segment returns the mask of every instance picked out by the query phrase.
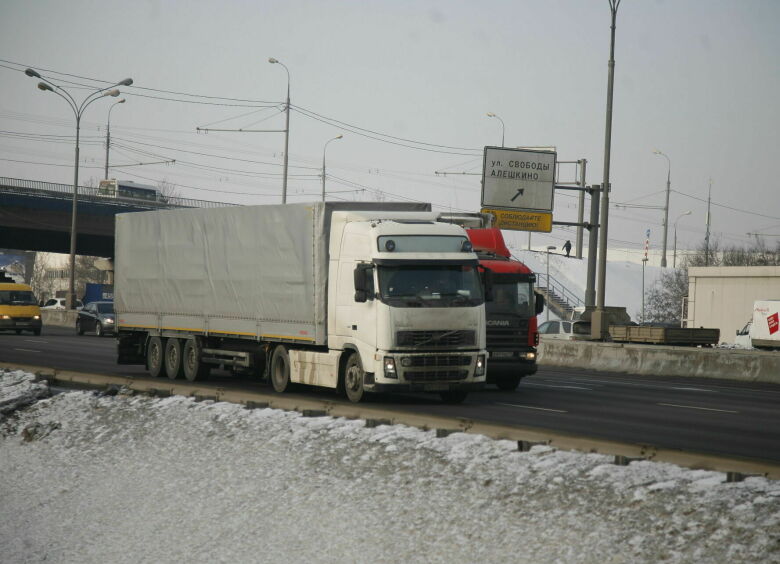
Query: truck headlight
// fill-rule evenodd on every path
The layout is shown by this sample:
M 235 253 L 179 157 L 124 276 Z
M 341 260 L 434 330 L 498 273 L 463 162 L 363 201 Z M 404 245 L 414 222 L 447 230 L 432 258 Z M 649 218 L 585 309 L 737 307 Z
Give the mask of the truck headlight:
M 40 319 L 40 315 L 37 315 L 33 316 L 34 321 L 35 320 L 39 320 Z
M 395 361 L 393 357 L 384 357 L 383 366 L 384 364 L 384 377 L 389 378 L 397 379 L 398 377 L 396 369 Z
M 1 317 L 0 315 L 0 319 L 6 320 L 10 320 L 11 318 L 11 316 L 7 315 L 2 315 Z
M 478 376 L 484 375 L 486 366 L 486 362 L 485 355 L 478 355 L 476 363 L 475 371 L 475 375 Z
M 535 359 L 536 358 L 536 354 L 533 352 L 529 352 L 525 355 L 527 360 L 531 361 Z

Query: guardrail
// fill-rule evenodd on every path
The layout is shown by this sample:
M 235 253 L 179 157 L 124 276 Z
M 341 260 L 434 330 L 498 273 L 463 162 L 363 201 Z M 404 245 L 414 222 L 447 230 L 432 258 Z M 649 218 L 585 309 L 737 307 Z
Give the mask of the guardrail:
M 155 201 L 133 198 L 107 196 L 98 192 L 98 187 L 79 186 L 78 191 L 79 199 L 102 203 L 110 205 L 131 206 L 152 209 L 181 207 L 212 208 L 240 205 L 228 203 L 199 200 L 174 196 L 162 196 L 165 201 Z M 71 198 L 73 191 L 73 185 L 46 182 L 41 181 L 0 177 L 0 192 L 7 192 L 27 194 L 34 193 L 44 197 Z

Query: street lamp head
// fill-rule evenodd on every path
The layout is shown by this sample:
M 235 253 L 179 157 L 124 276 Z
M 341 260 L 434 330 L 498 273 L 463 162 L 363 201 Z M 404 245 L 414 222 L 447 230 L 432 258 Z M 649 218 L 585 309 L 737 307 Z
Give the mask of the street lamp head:
M 653 149 L 653 154 L 656 154 L 659 155 L 663 153 L 661 151 L 657 149 Z
M 115 103 L 118 104 L 125 103 L 126 101 L 127 100 L 123 98 L 119 100 Z
M 127 78 L 118 83 L 118 85 L 127 86 L 131 86 L 133 83 L 133 79 L 131 78 Z
M 268 62 L 272 64 L 275 64 L 280 62 L 276 59 L 272 57 L 269 57 Z
M 25 74 L 29 77 L 42 78 L 38 72 L 33 69 L 29 68 L 25 69 Z
M 492 112 L 488 112 L 486 115 L 489 117 L 496 117 L 496 114 Z
M 341 139 L 343 138 L 343 134 L 339 134 L 336 138 L 335 136 L 335 139 Z
M 689 210 L 687 211 L 686 211 L 682 214 L 683 216 L 687 215 L 691 215 L 693 211 Z
M 53 88 L 47 84 L 43 82 L 39 82 L 37 86 L 39 90 L 46 91 L 53 91 Z
M 104 93 L 103 95 L 106 96 L 116 97 L 119 96 L 120 92 L 118 89 L 114 89 Z

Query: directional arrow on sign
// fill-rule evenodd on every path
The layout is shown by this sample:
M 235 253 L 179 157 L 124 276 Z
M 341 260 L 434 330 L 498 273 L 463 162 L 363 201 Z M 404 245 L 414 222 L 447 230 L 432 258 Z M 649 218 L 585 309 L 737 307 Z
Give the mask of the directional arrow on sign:
M 510 201 L 513 201 L 520 196 L 522 196 L 524 192 L 524 189 L 517 189 L 517 193 L 512 197 Z

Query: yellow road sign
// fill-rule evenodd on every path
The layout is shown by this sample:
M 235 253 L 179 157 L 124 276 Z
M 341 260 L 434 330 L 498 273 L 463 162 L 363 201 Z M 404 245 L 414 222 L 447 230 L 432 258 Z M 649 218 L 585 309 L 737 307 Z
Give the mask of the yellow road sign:
M 493 226 L 501 229 L 538 232 L 551 232 L 552 228 L 552 213 L 546 212 L 537 212 L 508 210 L 483 208 L 481 213 L 489 213 L 495 215 L 495 221 Z

